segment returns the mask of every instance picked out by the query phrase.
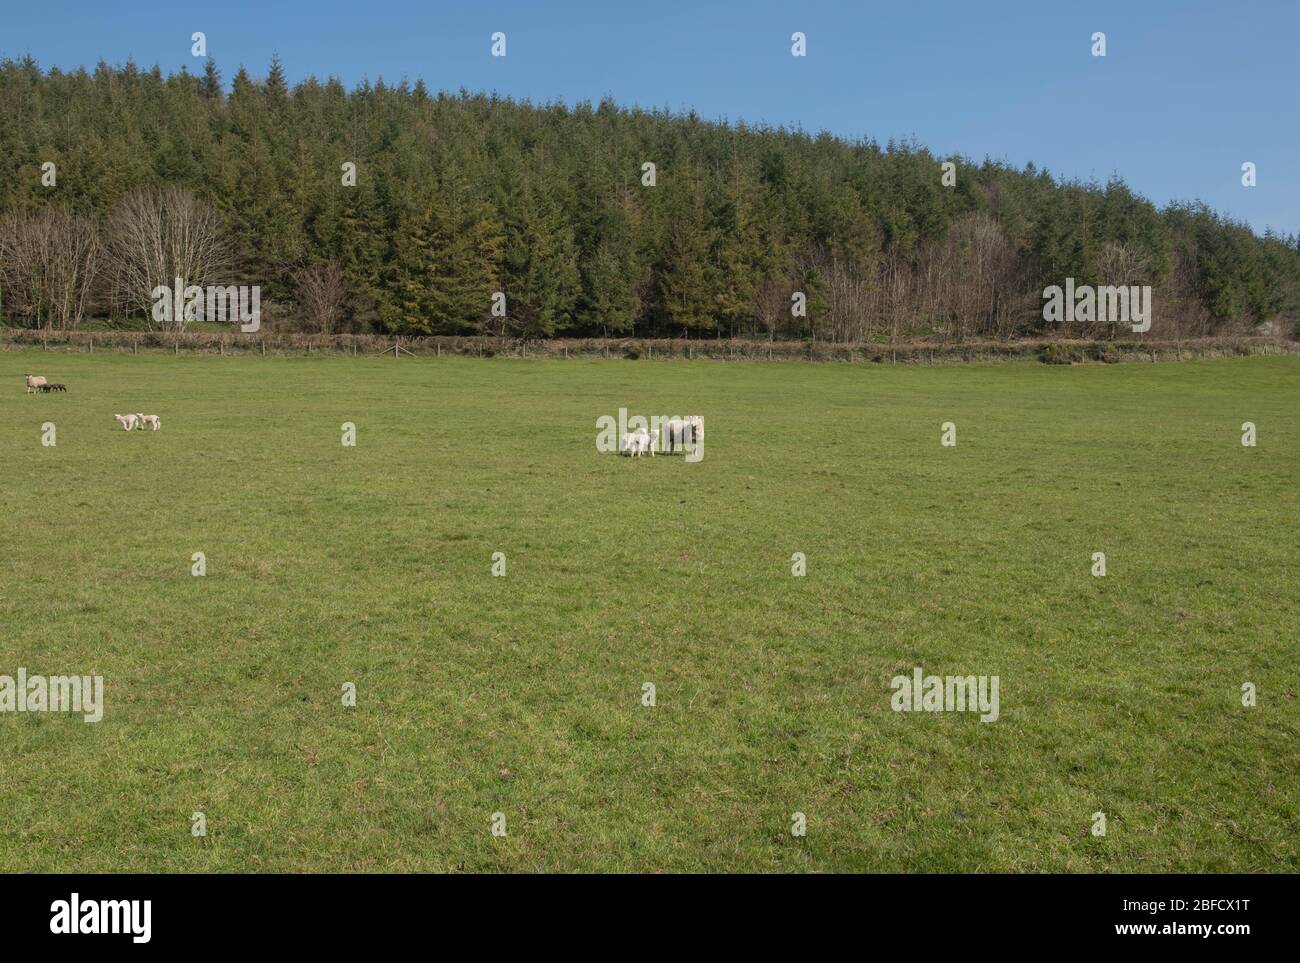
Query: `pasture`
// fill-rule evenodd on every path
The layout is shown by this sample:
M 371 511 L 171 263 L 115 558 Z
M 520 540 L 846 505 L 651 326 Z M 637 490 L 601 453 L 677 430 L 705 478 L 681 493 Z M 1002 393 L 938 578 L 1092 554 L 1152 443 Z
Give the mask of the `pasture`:
M 0 871 L 1300 871 L 1300 538 L 1300 358 L 1263 358 L 1150 365 L 912 367 L 700 362 L 96 356 L 16 351 L 0 354 L 0 672 L 103 675 L 104 720 L 90 725 L 74 714 L 0 712 Z M 704 458 L 627 459 L 595 450 L 597 417 L 630 413 L 703 415 L 709 429 Z M 1000 677 L 1000 717 L 891 710 L 891 677 L 927 673 Z M 162 415 L 162 430 L 125 433 L 111 416 L 138 410 Z M 68 393 L 24 394 L 24 371 L 67 384 Z M 1242 422 L 1257 425 L 1258 446 L 1242 447 Z M 341 423 L 356 424 L 356 448 L 341 446 Z M 945 421 L 956 423 L 957 446 L 939 445 Z M 1106 553 L 1106 577 L 1092 576 L 1092 552 Z M 492 553 L 506 553 L 507 575 L 492 576 Z M 807 575 L 791 575 L 792 553 L 806 554 Z M 1258 705 L 1242 706 L 1244 682 L 1257 686 Z M 790 834 L 794 812 L 806 814 L 806 836 Z M 56 424 L 57 445 L 41 445 L 44 422 Z M 193 553 L 206 555 L 206 576 L 191 575 Z M 356 707 L 342 705 L 343 684 L 356 684 Z M 206 836 L 191 835 L 193 813 L 205 814 Z M 505 814 L 506 836 L 492 835 L 492 813 Z

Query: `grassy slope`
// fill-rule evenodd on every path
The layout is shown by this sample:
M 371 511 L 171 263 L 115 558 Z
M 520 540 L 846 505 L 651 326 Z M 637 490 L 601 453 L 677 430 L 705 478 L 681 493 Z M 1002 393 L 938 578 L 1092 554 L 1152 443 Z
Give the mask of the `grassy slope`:
M 1290 870 L 1298 870 L 1297 536 L 1300 361 L 1275 359 L 1068 368 L 1014 365 L 928 368 L 696 363 L 185 358 L 16 354 L 0 355 L 0 672 L 103 674 L 109 706 L 98 726 L 64 715 L 0 715 L 0 870 Z M 706 415 L 706 458 L 632 461 L 595 453 L 595 417 L 618 410 Z M 891 712 L 889 679 L 917 665 L 936 673 L 1000 675 L 1002 718 Z M 25 397 L 17 375 L 32 368 L 72 386 L 67 395 Z M 125 435 L 110 415 L 140 409 L 163 416 L 162 432 Z M 489 577 L 491 552 L 508 553 L 508 578 Z M 938 445 L 943 420 L 958 423 L 958 448 Z M 39 446 L 40 422 L 57 422 L 58 447 Z M 1091 552 L 1108 553 L 1109 577 L 1090 577 Z M 1239 445 L 1243 420 L 1259 425 L 1259 448 Z M 342 421 L 358 424 L 358 447 L 340 447 Z M 807 578 L 790 576 L 791 552 L 808 554 Z M 1260 706 L 1243 709 L 1238 687 L 1257 684 Z M 189 815 L 206 812 L 209 836 L 191 837 Z M 788 835 L 793 811 L 808 814 L 808 836 Z M 1108 813 L 1107 838 L 1088 834 L 1095 810 Z M 495 810 L 508 814 L 508 838 L 488 833 Z M 640 706 L 642 682 L 657 683 L 658 707 Z M 358 708 L 339 705 L 345 681 L 358 684 Z M 194 551 L 207 553 L 208 577 L 190 577 Z

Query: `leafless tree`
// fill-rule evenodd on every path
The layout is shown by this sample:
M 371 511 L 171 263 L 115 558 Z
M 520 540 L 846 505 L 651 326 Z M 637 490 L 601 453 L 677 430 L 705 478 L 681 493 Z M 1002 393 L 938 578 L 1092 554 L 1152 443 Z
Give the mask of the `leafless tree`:
M 297 299 L 300 315 L 300 322 L 305 329 L 325 333 L 332 333 L 343 316 L 346 293 L 346 284 L 343 270 L 337 262 L 332 260 L 301 268 L 295 274 Z
M 174 287 L 177 277 L 185 287 L 231 283 L 231 279 L 223 276 L 231 266 L 230 253 L 223 239 L 218 215 L 210 205 L 186 189 L 172 186 L 140 190 L 128 195 L 110 218 L 108 251 L 113 277 L 113 300 L 124 313 L 143 310 L 151 327 L 157 324 L 152 318 L 153 290 L 159 286 Z M 181 332 L 190 319 L 182 312 L 170 320 L 172 328 Z
M 64 329 L 77 326 L 84 317 L 99 267 L 101 248 L 99 230 L 94 220 L 75 213 L 66 207 L 50 206 L 34 211 L 19 210 L 9 212 L 0 219 L 0 289 L 4 291 L 6 312 L 31 318 L 33 325 Z

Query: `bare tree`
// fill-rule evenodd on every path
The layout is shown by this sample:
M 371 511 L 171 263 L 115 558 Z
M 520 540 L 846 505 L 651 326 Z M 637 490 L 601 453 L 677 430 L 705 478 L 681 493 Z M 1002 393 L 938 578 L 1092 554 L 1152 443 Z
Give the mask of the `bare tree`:
M 76 326 L 83 320 L 99 266 L 101 247 L 98 227 L 93 219 L 76 214 L 66 207 L 52 206 L 32 212 L 22 210 L 8 212 L 0 221 L 0 284 L 6 299 L 5 309 L 11 313 L 31 318 L 33 326 L 65 329 Z
M 297 300 L 304 329 L 326 333 L 332 333 L 343 316 L 346 293 L 346 284 L 343 270 L 336 261 L 331 260 L 301 268 L 295 274 Z
M 229 283 L 229 279 L 222 276 L 231 266 L 231 257 L 221 233 L 220 220 L 214 208 L 188 190 L 172 186 L 137 191 L 125 197 L 110 220 L 108 251 L 113 275 L 113 301 L 126 313 L 142 309 L 151 327 L 157 323 L 152 318 L 153 292 L 159 286 L 174 287 L 177 277 L 185 287 Z M 173 312 L 171 327 L 181 332 L 191 317 Z

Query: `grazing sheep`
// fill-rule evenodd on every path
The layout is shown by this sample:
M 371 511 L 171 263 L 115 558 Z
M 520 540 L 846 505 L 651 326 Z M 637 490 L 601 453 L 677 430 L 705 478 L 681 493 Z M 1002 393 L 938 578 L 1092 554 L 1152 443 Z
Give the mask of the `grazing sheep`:
M 32 393 L 47 383 L 47 379 L 42 376 L 35 376 L 29 374 L 25 375 L 27 389 L 27 393 Z
M 115 414 L 114 417 L 118 422 L 122 424 L 124 430 L 130 431 L 135 428 L 137 421 L 136 415 L 132 414 L 125 415 Z
M 620 454 L 630 456 L 634 454 L 639 444 L 639 437 L 638 433 L 625 433 L 622 437 L 620 447 Z
M 675 452 L 678 445 L 685 447 L 688 440 L 693 444 L 699 444 L 703 437 L 703 416 L 689 416 L 685 419 L 675 418 L 666 423 L 667 439 L 670 453 Z
M 644 444 L 643 451 L 648 451 L 652 458 L 655 454 L 655 450 L 658 446 L 660 437 L 660 430 L 651 430 L 647 436 L 643 436 L 644 440 Z
M 161 422 L 160 421 L 160 417 L 156 415 L 142 415 L 143 423 L 151 426 L 152 430 L 159 430 Z

